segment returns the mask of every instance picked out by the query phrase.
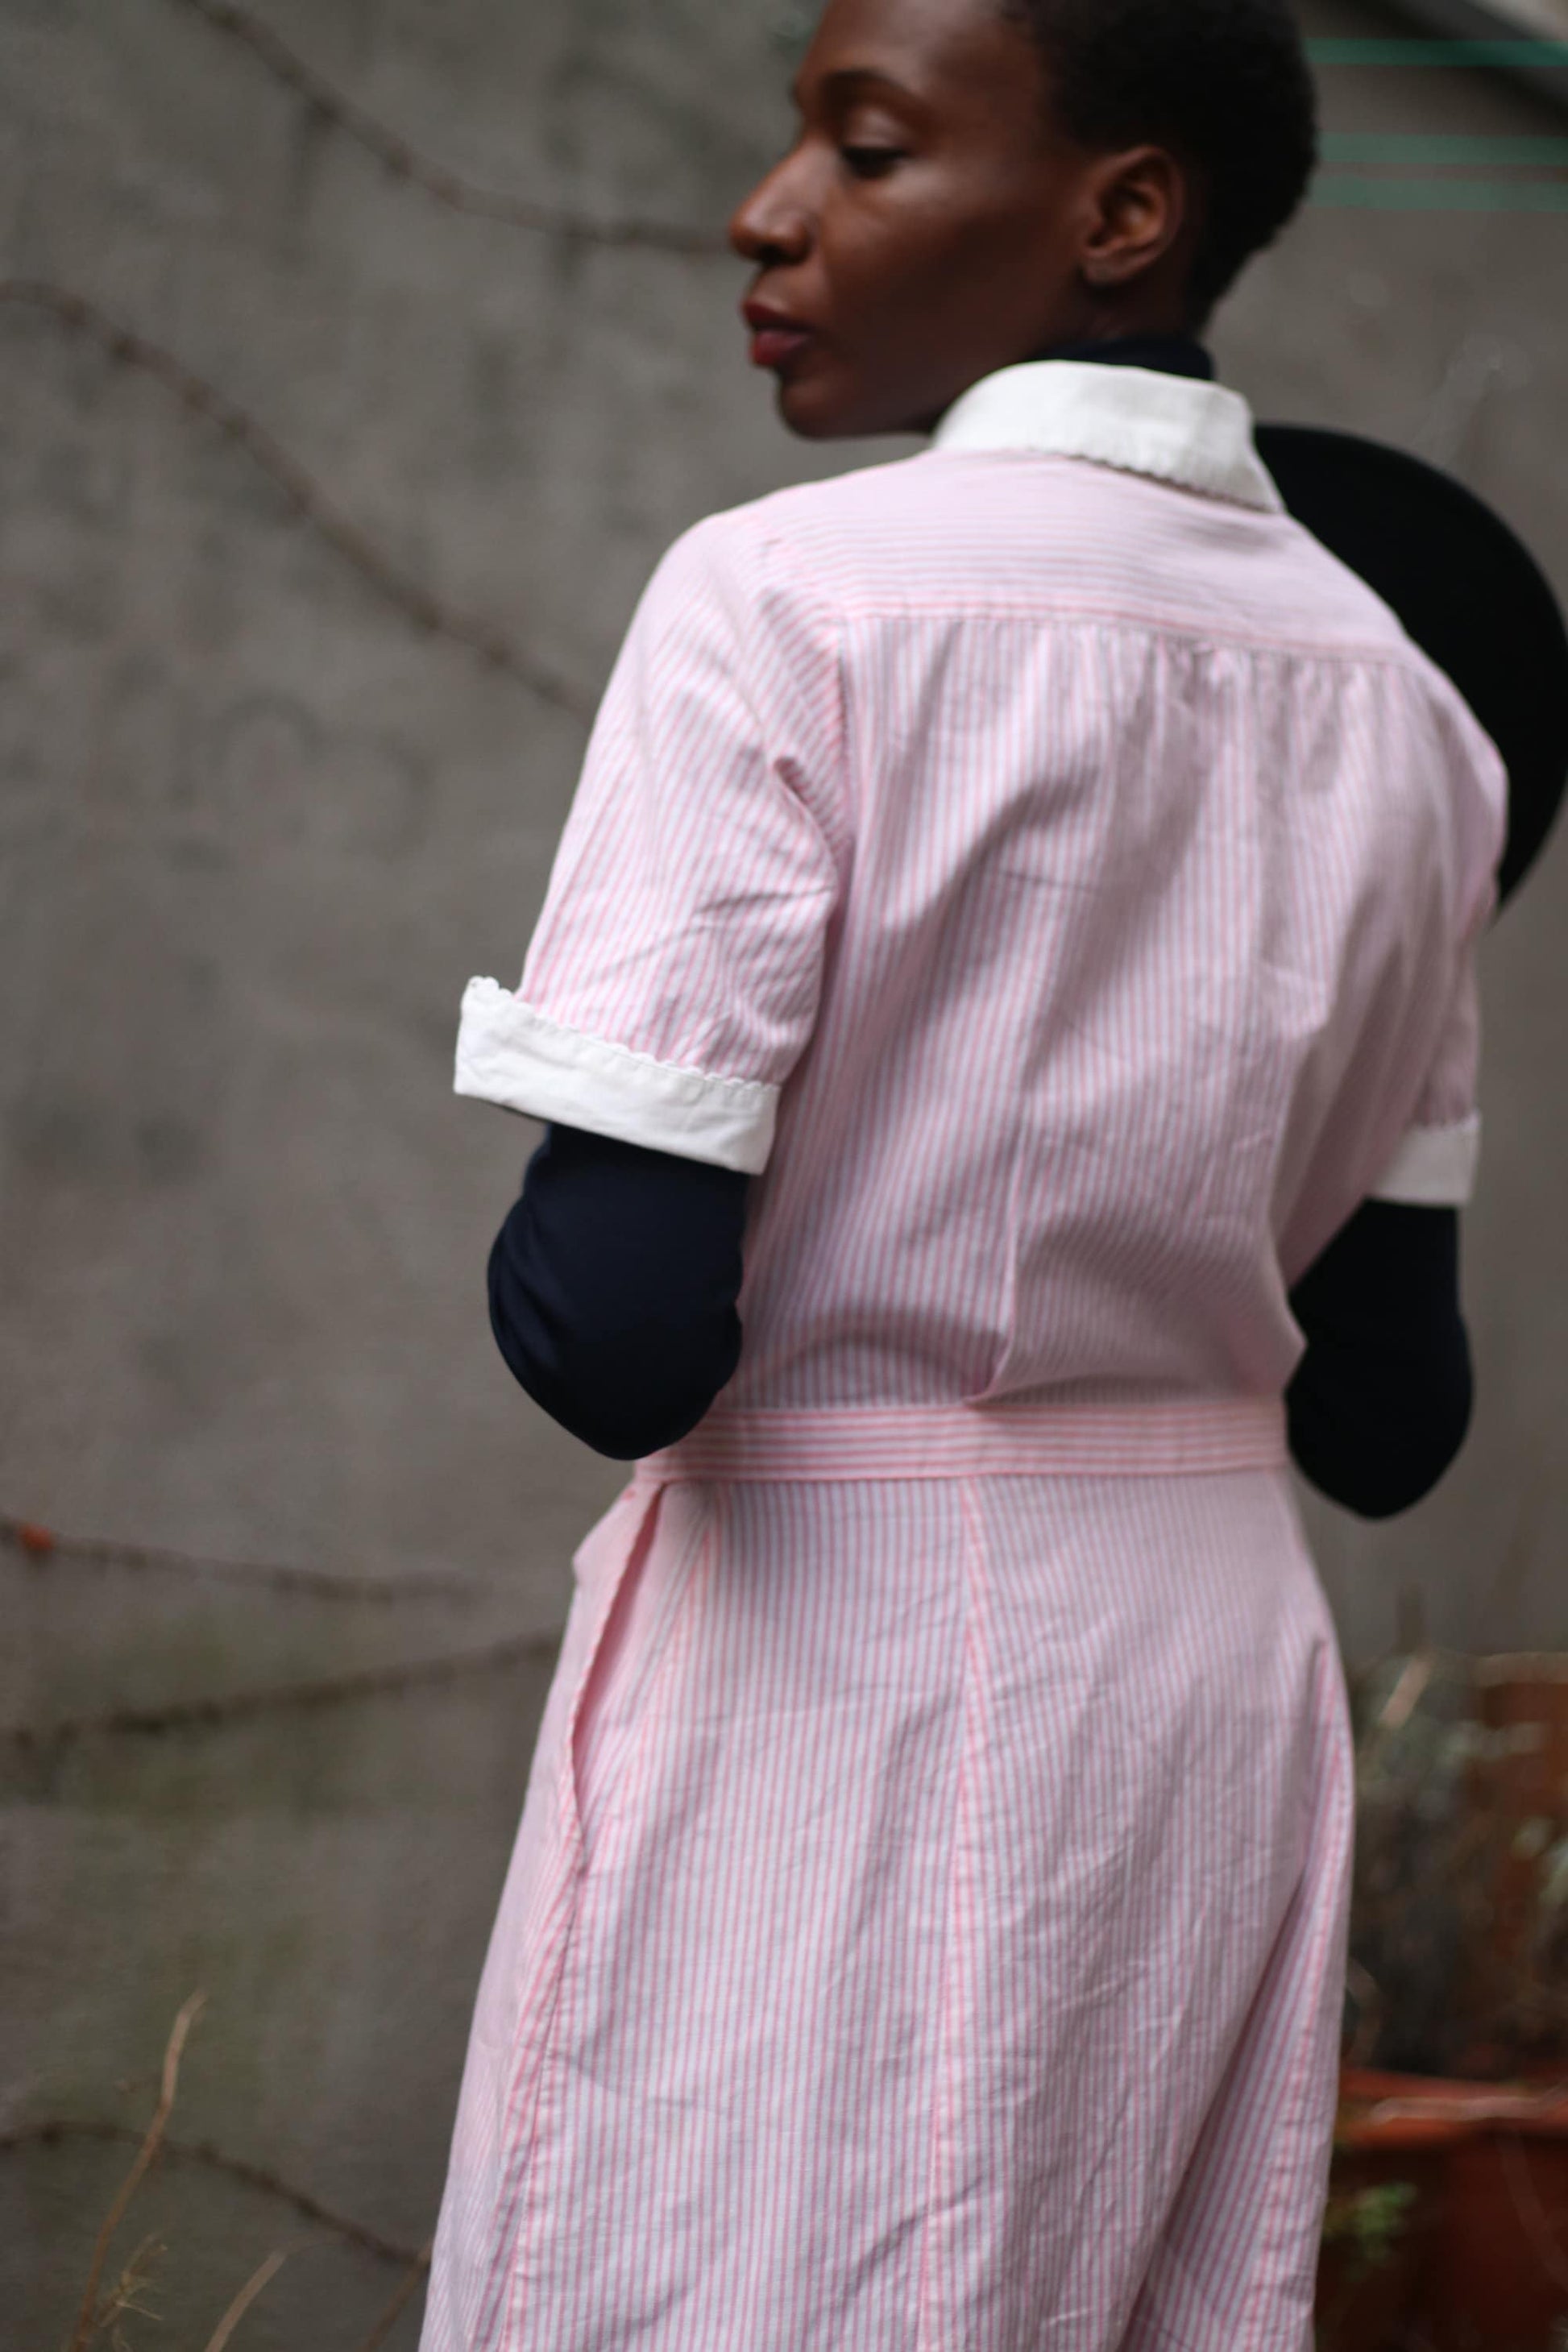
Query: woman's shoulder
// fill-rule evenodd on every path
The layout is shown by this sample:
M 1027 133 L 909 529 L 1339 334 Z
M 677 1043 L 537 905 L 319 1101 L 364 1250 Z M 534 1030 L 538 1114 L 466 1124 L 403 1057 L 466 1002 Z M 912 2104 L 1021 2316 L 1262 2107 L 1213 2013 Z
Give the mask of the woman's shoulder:
M 936 486 L 926 452 L 788 487 L 706 517 L 679 536 L 658 568 L 669 583 L 685 587 L 761 584 L 820 604 L 852 600 L 879 577 L 908 579 L 908 563 L 923 548 L 930 557 L 940 526 L 932 495 Z
M 788 542 L 857 529 L 868 516 L 916 515 L 927 506 L 933 481 L 930 450 L 921 449 L 907 455 L 871 463 L 812 480 L 784 486 L 714 514 L 696 527 Z

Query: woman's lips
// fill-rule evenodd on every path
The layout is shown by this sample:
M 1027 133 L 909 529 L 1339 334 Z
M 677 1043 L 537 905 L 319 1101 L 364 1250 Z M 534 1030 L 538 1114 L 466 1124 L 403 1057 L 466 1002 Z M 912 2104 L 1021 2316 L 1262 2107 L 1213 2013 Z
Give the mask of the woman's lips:
M 776 369 L 785 364 L 810 344 L 813 339 L 810 331 L 770 329 L 753 333 L 751 347 L 751 363 L 761 369 Z
M 804 352 L 815 340 L 815 331 L 789 318 L 770 313 L 755 307 L 744 306 L 743 315 L 752 331 L 750 356 L 752 365 L 763 369 L 779 369 Z

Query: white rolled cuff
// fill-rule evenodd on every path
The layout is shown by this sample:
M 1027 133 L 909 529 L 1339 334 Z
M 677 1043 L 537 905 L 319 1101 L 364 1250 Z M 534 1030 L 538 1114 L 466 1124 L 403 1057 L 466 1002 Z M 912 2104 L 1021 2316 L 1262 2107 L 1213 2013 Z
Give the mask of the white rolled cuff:
M 763 1171 L 773 1141 L 779 1088 L 761 1082 L 721 1076 L 670 1064 L 550 1020 L 491 979 L 475 978 L 464 992 L 457 1051 L 455 1092 L 524 1115 L 752 1175 Z
M 1462 1207 L 1472 1199 L 1476 1186 L 1481 1139 L 1481 1119 L 1478 1113 L 1460 1122 L 1440 1127 L 1417 1127 L 1407 1131 L 1384 1177 L 1371 1196 L 1375 1200 L 1404 1204 Z

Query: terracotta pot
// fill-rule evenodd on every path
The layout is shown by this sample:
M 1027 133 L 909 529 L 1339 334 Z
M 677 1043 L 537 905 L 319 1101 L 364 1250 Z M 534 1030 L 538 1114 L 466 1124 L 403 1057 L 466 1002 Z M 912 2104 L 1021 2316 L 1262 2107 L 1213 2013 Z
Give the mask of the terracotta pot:
M 1331 2189 L 1330 2226 L 1320 2259 L 1316 2298 L 1318 2352 L 1385 2352 L 1385 2347 L 1404 2344 L 1414 2318 L 1444 2183 L 1445 2151 L 1430 2148 L 1411 2150 L 1370 2148 L 1337 2150 Z M 1392 2191 L 1405 2191 L 1407 2200 L 1387 2242 L 1368 2244 L 1357 2225 L 1360 2211 Z
M 1459 2137 L 1459 2126 L 1432 2113 L 1413 2095 L 1429 2087 L 1426 2080 L 1347 2067 L 1342 2074 L 1327 2230 L 1317 2280 L 1318 2352 L 1388 2352 L 1415 2340 L 1426 2282 L 1447 2199 L 1449 2158 Z M 1359 2243 L 1353 2210 L 1379 2192 L 1402 2189 L 1408 2194 L 1398 2225 L 1380 2246 Z
M 1384 2179 L 1406 2179 L 1417 2191 L 1411 2224 L 1388 2267 L 1399 2283 L 1388 2308 L 1368 2309 L 1368 2324 L 1388 2329 L 1384 2335 L 1324 2335 L 1324 2352 L 1392 2352 L 1404 2342 L 1436 2352 L 1563 2352 L 1568 2346 L 1568 2084 L 1553 2084 L 1536 2090 L 1345 2071 L 1336 2170 L 1346 2179 L 1375 2163 Z M 1330 2275 L 1320 2309 L 1325 2330 L 1335 2323 L 1325 2296 L 1336 2284 Z
M 1568 1835 L 1568 1655 L 1549 1654 L 1481 1658 L 1475 1664 L 1479 1720 L 1497 1743 L 1494 1751 L 1478 1761 L 1474 1780 L 1483 1812 L 1491 1822 L 1496 1861 L 1489 1920 L 1478 1958 L 1475 2014 L 1490 2032 L 1492 2046 L 1478 2048 L 1476 2071 L 1490 2074 L 1562 2062 L 1568 2043 L 1568 2003 L 1563 1980 L 1568 1956 L 1568 1909 L 1561 1902 L 1561 1881 L 1552 1866 Z M 1558 1881 L 1559 1898 L 1550 1900 L 1552 1881 Z

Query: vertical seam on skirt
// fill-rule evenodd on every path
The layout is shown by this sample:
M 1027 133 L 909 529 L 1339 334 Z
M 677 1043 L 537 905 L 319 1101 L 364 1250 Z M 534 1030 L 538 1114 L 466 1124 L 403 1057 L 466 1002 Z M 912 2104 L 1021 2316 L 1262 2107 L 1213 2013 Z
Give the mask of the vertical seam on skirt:
M 480 2306 L 475 2352 L 500 2352 L 510 2330 L 536 2186 L 542 2109 L 561 2030 L 563 2000 L 576 1929 L 581 1916 L 584 1833 L 576 1784 L 578 1719 L 627 1576 L 639 1565 L 653 1537 L 662 1488 L 646 1499 L 566 1712 L 558 1762 L 567 1825 L 552 1859 L 560 1880 L 550 1907 L 545 1950 L 531 1980 L 543 1992 L 534 2027 L 538 2051 L 533 2085 L 518 2103 L 514 2086 L 501 2117 L 501 2182 L 520 2178 L 516 2190 L 498 2193 L 491 2214 L 489 2276 Z M 530 2003 L 526 1993 L 521 2000 L 510 2051 L 510 2078 L 515 2087 L 519 2050 L 527 2036 Z M 502 2242 L 509 2214 L 515 2217 L 516 2228 L 510 2249 Z M 519 2145 L 516 2173 L 506 2160 L 506 2150 Z
M 552 1951 L 548 1968 L 539 1971 L 546 1981 L 537 2027 L 542 2044 L 533 2083 L 521 2108 L 503 2110 L 500 2139 L 501 2188 L 493 2203 L 489 2231 L 489 2278 L 480 2308 L 475 2352 L 496 2352 L 507 2334 L 515 2294 L 517 2265 L 526 2228 L 549 2056 L 555 2042 L 573 1929 L 577 1910 L 574 1872 L 561 1890 L 552 1907 Z M 502 2242 L 509 2210 L 518 2213 L 518 2230 L 509 2253 Z M 508 2147 L 517 2144 L 516 2174 L 507 2160 Z M 515 2067 L 518 2035 L 514 2038 L 512 2054 Z M 510 2183 L 520 2175 L 515 2189 Z
M 606 1790 L 600 1807 L 574 1800 L 578 1833 L 570 1886 L 570 1913 L 563 1927 L 530 2121 L 526 2178 L 519 2211 L 517 2231 L 500 2306 L 504 2332 L 513 2318 L 532 2226 L 540 2200 L 539 2175 L 546 2142 L 546 2104 L 553 2084 L 559 2082 L 562 2045 L 570 2033 L 573 1988 L 581 1984 L 581 1970 L 573 1971 L 590 1892 L 589 1821 L 594 1816 L 595 1843 L 602 1853 L 622 1816 L 621 1799 L 647 1740 L 655 1696 L 689 1619 L 690 1601 L 710 1565 L 718 1523 L 717 1510 L 688 1554 L 685 1588 L 673 1611 L 642 1689 L 639 1718 L 619 1762 L 615 1790 Z M 602 1643 L 596 1643 L 568 1725 L 567 1762 L 574 1779 L 578 1712 L 597 1662 Z M 647 1551 L 639 1559 L 629 1558 L 622 1576 L 646 1570 Z M 608 1612 L 600 1642 L 608 1629 Z
M 962 1884 L 968 1863 L 971 1765 L 974 1748 L 974 1728 L 972 1718 L 977 1680 L 976 1657 L 977 1581 L 982 1551 L 971 1481 L 959 1482 L 958 1496 L 963 1522 L 964 1633 L 961 1675 L 962 1717 L 945 1927 L 939 1980 L 936 2049 L 932 2087 L 931 2149 L 917 2294 L 914 2352 L 934 2352 L 929 2325 L 931 2294 L 932 2242 L 935 2233 L 943 2156 L 950 2139 L 949 2086 L 963 1931 Z

